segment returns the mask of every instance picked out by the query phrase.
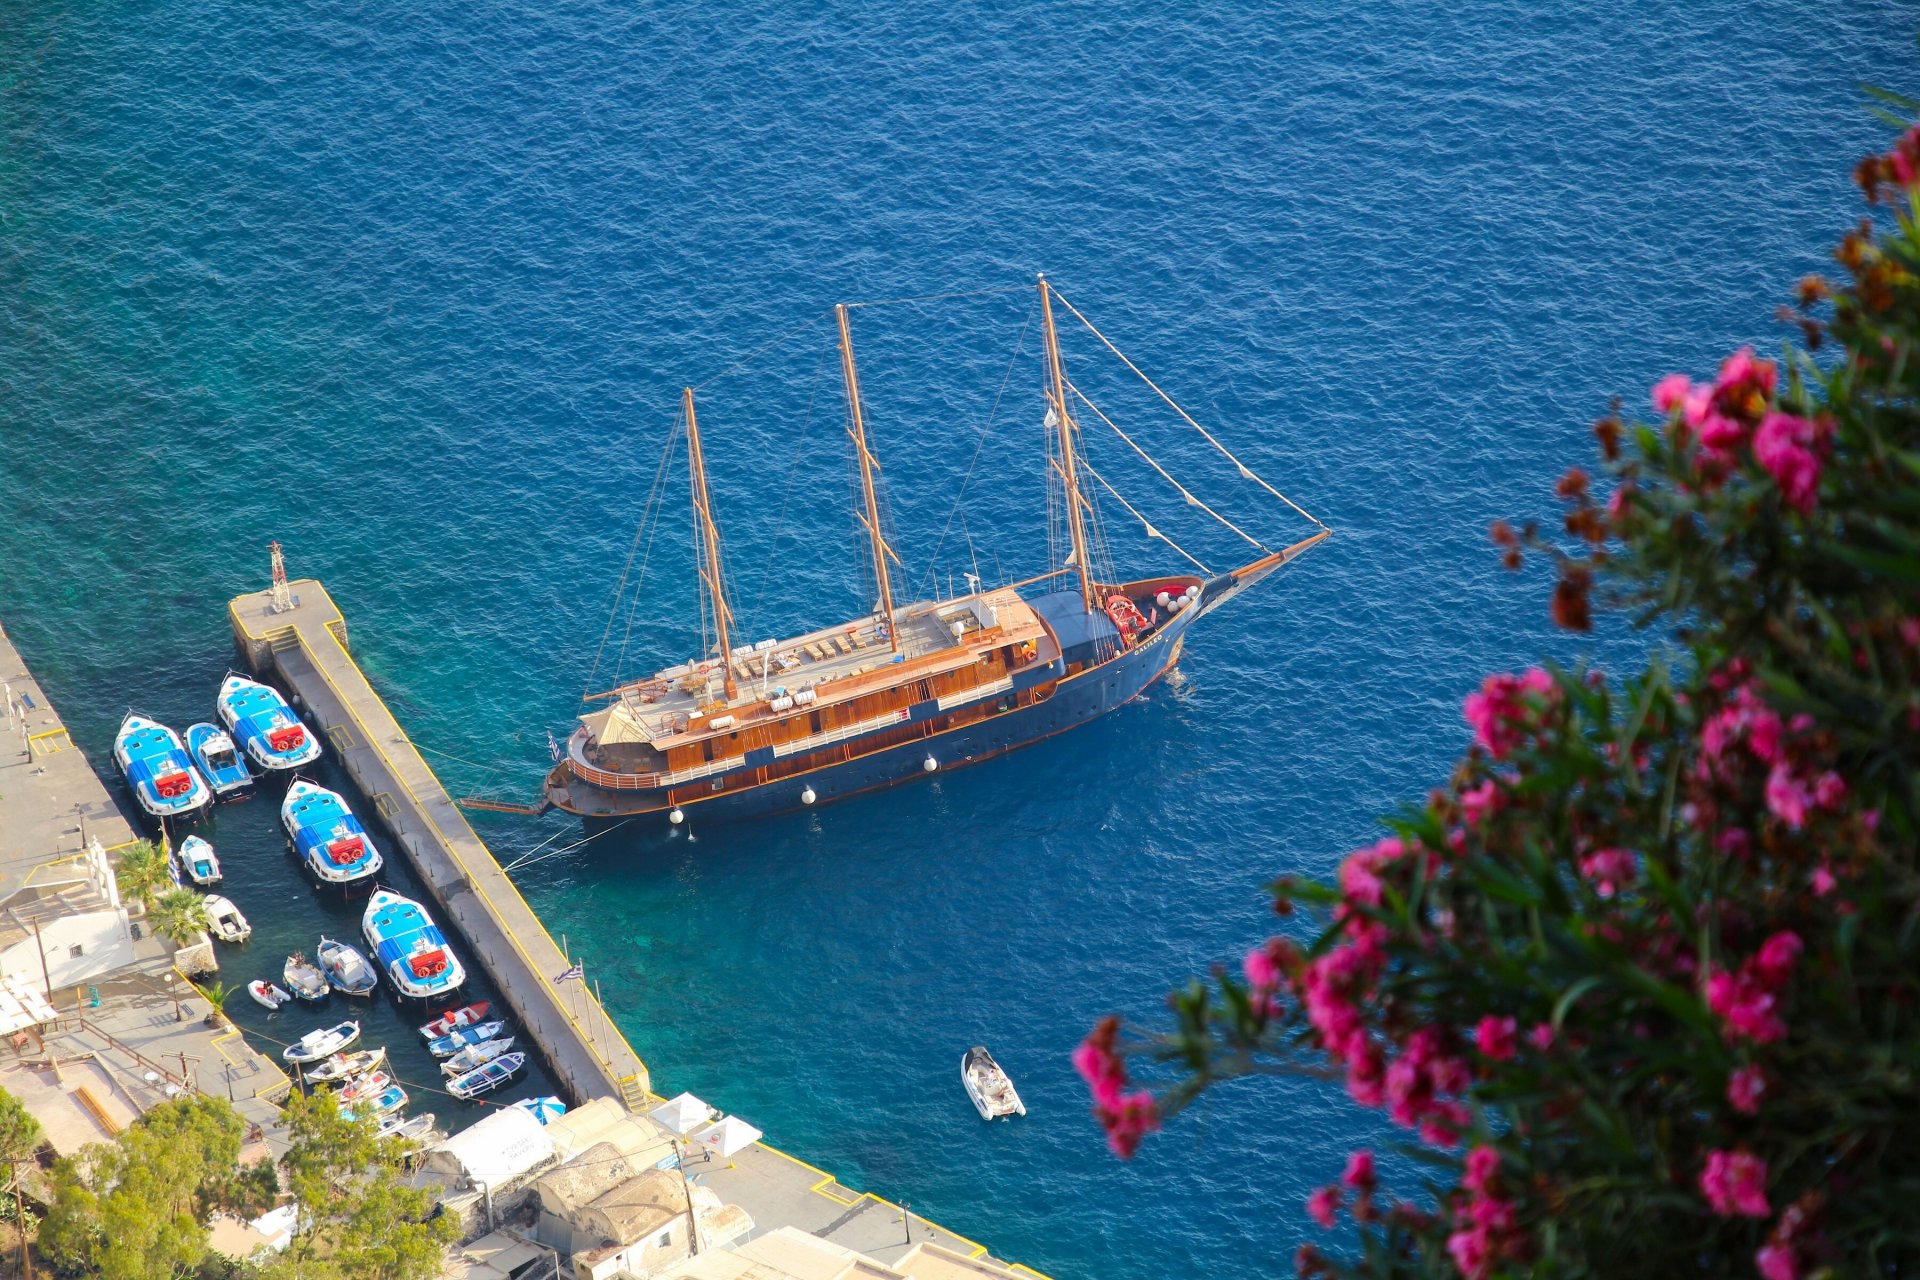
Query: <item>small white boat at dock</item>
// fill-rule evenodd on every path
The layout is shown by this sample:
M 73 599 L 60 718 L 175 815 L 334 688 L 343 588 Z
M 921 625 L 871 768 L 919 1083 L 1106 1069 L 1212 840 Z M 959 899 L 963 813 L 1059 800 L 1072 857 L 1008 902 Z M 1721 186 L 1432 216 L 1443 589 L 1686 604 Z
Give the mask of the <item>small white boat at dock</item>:
M 515 1052 L 505 1054 L 469 1072 L 451 1079 L 446 1086 L 449 1093 L 458 1098 L 469 1099 L 494 1090 L 505 1083 L 525 1065 L 525 1053 Z
M 436 1057 L 449 1057 L 461 1049 L 497 1037 L 506 1027 L 505 1021 L 496 1020 L 466 1028 L 457 1029 L 429 1042 L 429 1051 Z
M 1025 1115 L 1026 1109 L 1010 1079 L 985 1047 L 974 1046 L 964 1054 L 961 1065 L 961 1077 L 968 1094 L 984 1119 L 989 1121 L 1002 1116 Z
M 466 1073 L 508 1051 L 516 1041 L 514 1036 L 506 1036 L 466 1046 L 440 1063 L 442 1073 L 450 1077 Z
M 173 853 L 177 871 L 176 880 L 181 873 L 194 884 L 203 887 L 219 883 L 223 878 L 223 873 L 213 845 L 201 836 L 189 835 L 183 839 Z
M 382 1138 L 394 1137 L 411 1142 L 423 1140 L 433 1131 L 435 1118 L 431 1114 L 408 1118 L 395 1112 L 381 1118 L 376 1136 Z
M 361 1025 L 355 1021 L 346 1021 L 334 1026 L 311 1031 L 283 1051 L 283 1057 L 287 1062 L 301 1064 L 314 1062 L 339 1052 L 360 1039 Z
M 308 1070 L 305 1075 L 309 1081 L 322 1082 L 347 1079 L 377 1069 L 386 1061 L 387 1049 L 383 1046 L 349 1053 L 338 1053 Z
M 215 894 L 206 896 L 206 904 L 211 921 L 213 935 L 224 942 L 239 943 L 247 941 L 253 932 L 251 926 L 234 902 L 224 896 Z
M 294 997 L 278 986 L 265 979 L 258 979 L 247 983 L 247 991 L 255 1001 L 270 1010 L 275 1010 L 292 1001 Z
M 283 968 L 283 980 L 294 994 L 303 1000 L 318 1001 L 326 998 L 331 988 L 324 971 L 305 958 L 303 954 L 296 952 L 288 957 Z
M 378 984 L 378 974 L 362 953 L 350 945 L 323 936 L 317 950 L 318 960 L 332 986 L 347 996 L 368 996 Z
M 457 1029 L 476 1024 L 485 1019 L 490 1010 L 490 1002 L 484 1000 L 469 1004 L 449 1012 L 419 1028 L 420 1034 L 428 1040 L 438 1039 Z

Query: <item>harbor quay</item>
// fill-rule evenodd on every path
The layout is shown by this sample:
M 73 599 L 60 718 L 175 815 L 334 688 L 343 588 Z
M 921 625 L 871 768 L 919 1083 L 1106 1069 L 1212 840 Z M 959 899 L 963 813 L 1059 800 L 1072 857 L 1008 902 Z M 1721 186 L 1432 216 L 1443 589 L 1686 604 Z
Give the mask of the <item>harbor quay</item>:
M 673 1141 L 648 1115 L 667 1101 L 655 1091 L 649 1070 L 584 983 L 565 980 L 572 965 L 466 819 L 350 654 L 346 620 L 320 581 L 302 579 L 232 599 L 229 610 L 235 643 L 254 672 L 276 676 L 320 729 L 339 760 L 369 799 L 439 906 L 460 933 L 577 1108 L 610 1098 L 645 1131 L 670 1142 L 677 1177 L 750 1216 L 753 1230 L 735 1244 L 759 1240 L 769 1233 L 796 1231 L 884 1268 L 847 1274 L 933 1276 L 938 1258 L 944 1275 L 1038 1276 L 1032 1269 L 995 1259 L 984 1246 L 756 1139 L 718 1156 L 698 1143 Z M 501 1187 L 489 1179 L 471 1198 L 493 1202 Z M 594 1277 L 619 1275 L 608 1264 L 593 1269 Z M 772 1277 L 788 1274 L 778 1269 L 752 1272 Z M 734 1274 L 700 1269 L 699 1276 Z M 488 1275 L 484 1266 L 461 1274 Z
M 278 1149 L 280 1105 L 292 1084 L 274 1060 L 253 1050 L 238 1031 L 218 1018 L 181 968 L 197 973 L 215 963 L 210 941 L 176 951 L 146 930 L 119 896 L 111 859 L 141 836 L 96 774 L 0 620 L 0 932 L 0 1086 L 22 1099 L 62 1155 L 113 1136 L 153 1105 L 194 1091 L 228 1099 L 254 1128 L 246 1159 Z

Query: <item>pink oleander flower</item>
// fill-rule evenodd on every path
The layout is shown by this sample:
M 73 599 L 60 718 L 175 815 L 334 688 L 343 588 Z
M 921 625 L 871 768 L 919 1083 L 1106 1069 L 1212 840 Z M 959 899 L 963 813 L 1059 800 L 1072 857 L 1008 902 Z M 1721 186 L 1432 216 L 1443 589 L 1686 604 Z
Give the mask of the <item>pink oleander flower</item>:
M 1375 1187 L 1377 1179 L 1374 1158 L 1369 1149 L 1359 1149 L 1350 1154 L 1341 1179 L 1343 1185 L 1358 1192 L 1369 1192 Z
M 1161 1128 L 1154 1097 L 1150 1091 L 1138 1090 L 1119 1097 L 1114 1105 L 1096 1107 L 1096 1115 L 1106 1133 L 1110 1150 L 1120 1159 L 1130 1159 L 1136 1152 L 1145 1135 Z
M 1110 1017 L 1102 1020 L 1073 1053 L 1072 1062 L 1076 1071 L 1088 1084 L 1097 1108 L 1113 1109 L 1119 1105 L 1121 1094 L 1129 1079 L 1124 1060 L 1116 1050 L 1119 1022 L 1117 1018 Z
M 1490 1235 L 1485 1229 L 1476 1227 L 1451 1233 L 1447 1241 L 1448 1251 L 1461 1275 L 1467 1280 L 1482 1280 L 1488 1274 L 1493 1257 L 1493 1249 Z
M 1480 1193 L 1485 1191 L 1492 1180 L 1499 1173 L 1502 1161 L 1499 1152 L 1493 1147 L 1482 1145 L 1474 1148 L 1466 1159 L 1462 1185 L 1471 1192 Z
M 1542 1022 L 1535 1025 L 1528 1034 L 1528 1042 L 1537 1050 L 1544 1052 L 1552 1048 L 1556 1038 L 1555 1031 L 1551 1024 L 1546 1022 Z
M 1829 771 L 1824 773 L 1815 782 L 1813 791 L 1814 801 L 1819 807 L 1831 811 L 1839 810 L 1847 794 L 1846 784 L 1836 773 Z
M 1499 789 L 1493 779 L 1487 779 L 1476 786 L 1460 793 L 1459 799 L 1467 824 L 1471 826 L 1478 826 L 1487 815 L 1496 810 L 1499 796 Z
M 1526 699 L 1529 695 L 1551 698 L 1556 688 L 1552 677 L 1542 669 L 1534 668 L 1518 677 L 1505 674 L 1488 675 L 1478 692 L 1468 696 L 1463 705 L 1464 716 L 1474 729 L 1477 741 L 1497 758 L 1503 758 L 1521 742 L 1526 722 L 1533 714 Z
M 1690 379 L 1682 374 L 1674 373 L 1660 379 L 1652 388 L 1652 402 L 1655 408 L 1662 413 L 1670 413 L 1682 407 L 1691 387 Z
M 1767 1169 L 1765 1160 L 1744 1151 L 1715 1150 L 1708 1153 L 1707 1161 L 1699 1180 L 1700 1189 L 1712 1208 L 1722 1216 L 1768 1217 L 1771 1211 L 1765 1192 Z
M 1275 997 L 1282 984 L 1282 971 L 1277 959 L 1274 943 L 1266 943 L 1252 949 L 1243 958 L 1243 972 L 1247 982 L 1249 1003 L 1257 1015 L 1267 1018 L 1273 1014 L 1276 1004 Z
M 1318 1188 L 1307 1199 L 1307 1212 L 1323 1229 L 1330 1229 L 1334 1226 L 1336 1213 L 1343 1201 L 1343 1193 L 1335 1186 L 1329 1185 Z
M 1765 798 L 1770 812 L 1794 830 L 1802 829 L 1814 798 L 1812 791 L 1805 782 L 1794 774 L 1790 766 L 1784 761 L 1773 766 L 1769 773 L 1765 789 Z
M 1774 411 L 1766 415 L 1753 439 L 1754 457 L 1773 478 L 1789 506 L 1803 514 L 1810 514 L 1816 504 L 1821 462 L 1815 448 L 1821 441 L 1821 430 L 1815 422 Z
M 1612 898 L 1618 890 L 1631 886 L 1637 878 L 1638 865 L 1636 855 L 1630 851 L 1616 848 L 1601 849 L 1582 859 L 1579 864 L 1582 875 L 1594 884 L 1595 891 L 1601 898 Z
M 1827 864 L 1822 864 L 1813 871 L 1810 876 L 1810 883 L 1815 895 L 1819 897 L 1823 897 L 1830 893 L 1837 886 L 1837 881 Z
M 1755 1253 L 1755 1266 L 1764 1280 L 1799 1280 L 1800 1270 L 1794 1251 L 1788 1247 L 1770 1244 L 1763 1247 Z
M 1499 1017 L 1488 1015 L 1480 1020 L 1475 1032 L 1476 1045 L 1482 1055 L 1493 1061 L 1506 1061 L 1513 1058 L 1516 1050 L 1517 1020 L 1512 1017 Z
M 1750 1065 L 1737 1069 L 1730 1077 L 1726 1092 L 1729 1103 L 1737 1111 L 1746 1115 L 1756 1115 L 1766 1088 L 1765 1075 L 1757 1065 Z
M 1766 940 L 1752 962 L 1756 977 L 1770 989 L 1777 990 L 1788 982 L 1805 946 L 1798 934 L 1787 930 L 1774 933 Z
M 1777 997 L 1744 968 L 1737 974 L 1718 971 L 1709 979 L 1707 991 L 1709 1007 L 1722 1021 L 1729 1036 L 1744 1036 L 1758 1043 L 1771 1043 L 1784 1038 L 1787 1033 L 1786 1025 L 1776 1012 Z

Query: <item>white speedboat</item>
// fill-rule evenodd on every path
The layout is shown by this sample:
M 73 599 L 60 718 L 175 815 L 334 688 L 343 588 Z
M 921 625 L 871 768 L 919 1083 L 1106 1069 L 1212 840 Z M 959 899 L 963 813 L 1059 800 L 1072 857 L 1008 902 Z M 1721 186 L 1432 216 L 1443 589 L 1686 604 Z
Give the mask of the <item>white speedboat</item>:
M 278 986 L 265 979 L 259 979 L 247 983 L 248 994 L 257 1002 L 270 1010 L 275 1010 L 292 1001 L 294 997 Z
M 506 1036 L 469 1045 L 440 1062 L 442 1073 L 450 1077 L 463 1074 L 508 1051 L 516 1041 L 514 1036 Z
M 224 942 L 235 943 L 245 942 L 251 937 L 252 931 L 250 924 L 234 903 L 228 898 L 218 894 L 206 896 L 206 904 L 211 921 L 213 935 Z
M 324 971 L 305 958 L 303 954 L 296 952 L 288 957 L 283 968 L 283 979 L 295 996 L 308 1001 L 318 1001 L 326 998 L 331 988 Z
M 316 1065 L 305 1074 L 309 1080 L 319 1082 L 347 1079 L 379 1068 L 386 1061 L 387 1049 L 383 1046 L 349 1053 L 339 1053 Z
M 961 1073 L 964 1086 L 983 1118 L 990 1121 L 1001 1116 L 1026 1115 L 1026 1109 L 1010 1079 L 985 1047 L 976 1046 L 969 1049 L 962 1058 Z
M 199 835 L 188 835 L 173 851 L 177 880 L 182 874 L 196 885 L 209 886 L 220 882 L 224 876 L 213 845 Z
M 353 1021 L 346 1021 L 331 1027 L 317 1029 L 309 1033 L 283 1051 L 283 1058 L 290 1063 L 309 1063 L 328 1057 L 345 1049 L 358 1040 L 361 1033 L 360 1023 Z

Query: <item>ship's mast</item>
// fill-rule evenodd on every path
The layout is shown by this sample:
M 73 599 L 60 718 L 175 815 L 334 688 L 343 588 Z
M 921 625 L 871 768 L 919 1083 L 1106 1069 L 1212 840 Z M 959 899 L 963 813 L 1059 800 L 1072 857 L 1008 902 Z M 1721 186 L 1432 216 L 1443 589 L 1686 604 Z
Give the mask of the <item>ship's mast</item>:
M 876 466 L 867 443 L 846 305 L 836 305 L 843 373 L 850 410 L 848 432 L 853 441 L 859 464 L 865 508 L 864 523 L 868 532 L 881 611 L 886 620 L 891 650 L 899 652 L 899 644 L 887 561 L 894 554 L 886 542 L 880 521 L 873 474 Z
M 1051 292 L 1043 274 L 1038 281 L 1043 317 L 1043 328 L 1050 375 L 1049 396 L 1057 430 L 1058 448 L 1057 468 L 1063 481 L 1068 524 L 1071 538 L 1071 556 L 1079 581 L 1084 604 L 1089 612 L 1097 611 L 1096 591 L 1088 556 L 1087 540 L 1082 519 L 1082 500 L 1078 482 L 1078 468 L 1075 452 L 1075 426 L 1067 408 L 1066 388 L 1051 305 Z
M 717 632 L 726 698 L 730 701 L 737 695 L 737 687 L 732 668 L 728 626 L 731 619 L 725 595 L 721 566 L 719 537 L 711 512 L 704 461 L 693 400 L 693 389 L 689 387 L 683 391 L 683 407 L 687 430 L 692 498 L 698 536 L 703 552 L 698 570 L 708 593 Z

